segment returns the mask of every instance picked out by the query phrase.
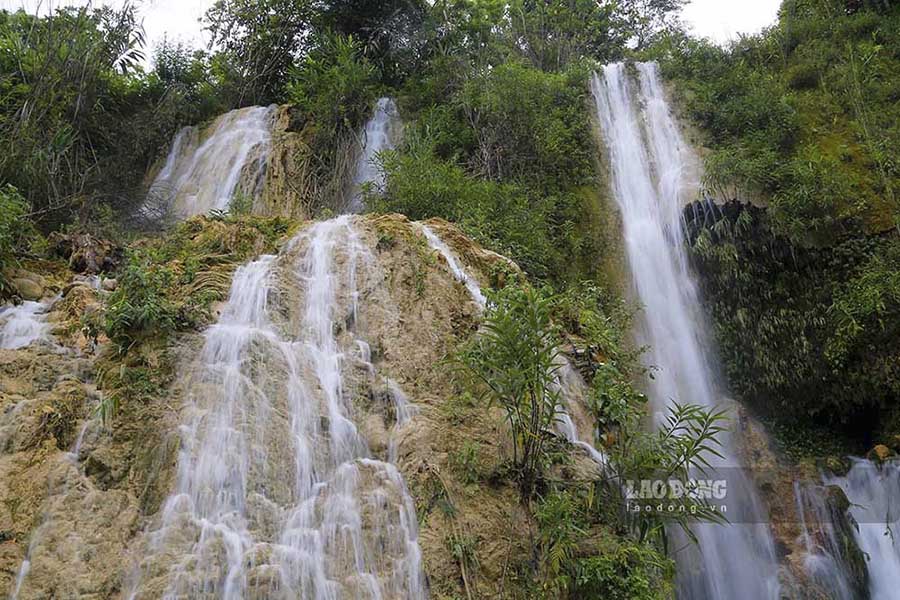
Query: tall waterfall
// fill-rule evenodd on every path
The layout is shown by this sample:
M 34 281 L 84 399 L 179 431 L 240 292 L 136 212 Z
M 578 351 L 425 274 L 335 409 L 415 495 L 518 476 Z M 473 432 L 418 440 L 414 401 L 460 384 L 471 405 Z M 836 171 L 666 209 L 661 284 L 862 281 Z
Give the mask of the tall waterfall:
M 366 125 L 364 130 L 360 154 L 357 160 L 357 164 L 352 184 L 351 198 L 348 204 L 347 211 L 353 213 L 360 213 L 364 208 L 362 200 L 363 185 L 370 181 L 376 188 L 382 188 L 385 182 L 384 178 L 376 163 L 377 154 L 386 150 L 393 149 L 401 132 L 401 123 L 398 109 L 394 101 L 390 98 L 383 97 L 378 100 L 373 115 Z
M 869 579 L 869 591 L 871 600 L 887 600 L 896 598 L 900 589 L 900 542 L 897 525 L 900 520 L 900 463 L 893 461 L 880 466 L 868 460 L 856 459 L 845 477 L 825 477 L 825 484 L 841 486 L 850 502 L 850 513 L 859 528 L 854 532 L 858 546 L 866 556 Z
M 712 358 L 701 317 L 698 296 L 685 251 L 680 215 L 684 203 L 697 189 L 695 157 L 684 142 L 668 108 L 655 63 L 636 64 L 637 78 L 633 79 L 623 63 L 608 65 L 591 80 L 600 124 L 608 146 L 614 196 L 621 213 L 627 257 L 636 294 L 644 309 L 636 335 L 639 343 L 650 348 L 644 360 L 656 369 L 648 387 L 658 419 L 671 402 L 692 403 L 711 408 L 722 402 L 711 368 Z M 764 522 L 764 516 L 751 483 L 737 473 L 728 478 L 728 515 L 731 525 L 703 524 L 693 527 L 700 546 L 685 543 L 677 552 L 679 597 L 694 600 L 703 599 L 756 600 L 778 597 L 777 569 L 772 538 Z M 730 440 L 725 440 L 725 465 L 738 465 Z
M 365 439 L 358 433 L 347 383 L 374 376 L 367 357 L 355 358 L 366 344 L 355 336 L 360 286 L 373 267 L 374 258 L 358 235 L 351 217 L 344 216 L 315 224 L 292 240 L 280 257 L 264 256 L 240 268 L 234 278 L 229 299 L 218 323 L 208 330 L 201 355 L 185 381 L 187 405 L 175 487 L 139 552 L 141 560 L 130 582 L 130 598 L 255 598 L 335 600 L 339 598 L 382 599 L 426 599 L 414 504 L 395 465 L 371 458 Z
M 186 127 L 177 134 L 165 163 L 153 182 L 145 211 L 156 212 L 172 211 L 174 215 L 182 218 L 206 213 L 212 210 L 227 210 L 232 200 L 239 194 L 250 201 L 259 193 L 271 144 L 271 133 L 275 106 L 265 107 L 251 107 L 232 111 L 219 117 L 212 126 L 207 138 L 202 140 L 200 131 L 195 127 Z

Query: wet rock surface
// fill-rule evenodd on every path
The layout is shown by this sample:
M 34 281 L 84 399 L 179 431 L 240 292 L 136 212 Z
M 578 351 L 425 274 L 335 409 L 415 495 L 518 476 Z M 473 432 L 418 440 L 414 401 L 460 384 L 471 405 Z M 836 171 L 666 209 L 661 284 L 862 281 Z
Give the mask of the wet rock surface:
M 503 598 L 503 574 L 530 551 L 535 526 L 513 486 L 502 481 L 473 487 L 460 473 L 455 458 L 462 446 L 476 444 L 479 472 L 490 473 L 508 454 L 507 431 L 501 411 L 489 411 L 468 399 L 441 362 L 476 331 L 481 312 L 469 293 L 427 243 L 419 227 L 400 216 L 355 218 L 354 226 L 373 263 L 358 267 L 358 313 L 336 323 L 335 339 L 345 347 L 342 373 L 355 420 L 376 463 L 358 462 L 358 476 L 364 532 L 391 531 L 400 526 L 384 517 L 400 513 L 377 508 L 401 503 L 391 470 L 376 466 L 392 459 L 410 494 L 419 528 L 418 542 L 431 597 L 452 598 L 470 593 Z M 102 310 L 103 286 L 86 279 L 60 287 L 64 293 L 49 317 L 60 334 L 61 351 L 43 347 L 0 353 L 0 555 L 0 589 L 12 590 L 27 555 L 28 565 L 17 596 L 20 600 L 51 597 L 117 598 L 131 585 L 167 498 L 174 488 L 188 386 L 183 383 L 199 356 L 203 338 L 196 333 L 179 334 L 164 347 L 143 348 L 144 355 L 158 354 L 175 367 L 172 386 L 138 402 L 121 397 L 120 413 L 112 427 L 103 427 L 96 413 L 106 371 L 111 368 L 106 338 L 92 339 L 81 326 L 81 316 Z M 517 270 L 511 262 L 472 243 L 449 224 L 428 222 L 484 287 L 500 273 Z M 277 597 L 272 547 L 262 544 L 252 550 L 248 597 Z M 303 288 L 292 289 L 290 270 L 279 270 L 277 276 L 286 282 L 282 295 L 270 298 L 273 314 L 287 326 L 302 318 Z M 164 555 L 143 565 L 141 597 L 160 597 L 175 557 Z M 468 572 L 453 553 L 451 540 L 466 539 L 477 545 L 479 573 Z M 262 517 L 273 512 L 259 505 L 257 527 L 273 536 L 277 520 Z M 266 492 L 273 498 L 289 498 L 288 480 L 281 476 Z M 406 551 L 389 545 L 374 553 L 389 559 Z M 270 448 L 272 461 L 287 459 L 277 445 Z M 369 583 L 342 578 L 346 590 Z M 402 390 L 407 405 L 397 404 L 395 389 Z M 393 537 L 371 538 L 371 543 L 390 544 Z M 191 528 L 186 525 L 179 534 L 192 538 Z M 387 573 L 392 567 L 387 563 L 374 569 Z M 339 296 L 340 305 L 346 307 L 351 298 Z M 570 469 L 581 469 L 579 458 Z

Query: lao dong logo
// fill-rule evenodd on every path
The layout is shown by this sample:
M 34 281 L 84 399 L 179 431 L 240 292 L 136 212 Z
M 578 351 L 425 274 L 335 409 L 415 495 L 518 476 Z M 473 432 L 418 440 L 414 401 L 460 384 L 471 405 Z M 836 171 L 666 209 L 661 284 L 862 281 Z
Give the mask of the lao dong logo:
M 688 512 L 695 513 L 702 508 L 724 513 L 728 510 L 724 503 L 727 493 L 727 481 L 723 479 L 690 479 L 686 480 L 668 479 L 644 479 L 642 480 L 626 480 L 624 488 L 628 511 L 634 512 Z

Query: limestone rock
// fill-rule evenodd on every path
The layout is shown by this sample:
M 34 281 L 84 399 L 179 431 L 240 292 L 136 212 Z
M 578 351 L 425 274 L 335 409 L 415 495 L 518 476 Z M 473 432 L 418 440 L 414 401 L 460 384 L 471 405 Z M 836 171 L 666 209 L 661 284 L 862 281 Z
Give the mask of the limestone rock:
M 44 291 L 40 284 L 32 279 L 20 277 L 12 280 L 13 285 L 15 286 L 19 294 L 23 299 L 31 301 L 39 301 L 43 296 Z
M 869 454 L 870 458 L 877 461 L 882 462 L 888 459 L 894 454 L 892 450 L 883 444 L 879 444 L 872 449 Z
M 105 271 L 111 271 L 115 269 L 122 259 L 122 250 L 114 246 L 110 241 L 97 238 L 89 234 L 63 234 L 55 231 L 49 238 L 52 250 L 58 256 L 67 260 L 71 269 L 76 272 L 95 274 Z

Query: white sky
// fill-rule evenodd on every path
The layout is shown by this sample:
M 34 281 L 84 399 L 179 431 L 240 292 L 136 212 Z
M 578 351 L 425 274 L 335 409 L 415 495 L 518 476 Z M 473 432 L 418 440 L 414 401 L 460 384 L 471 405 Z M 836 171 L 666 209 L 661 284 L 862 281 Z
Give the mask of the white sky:
M 697 35 L 708 37 L 717 42 L 725 42 L 735 38 L 740 33 L 754 33 L 775 22 L 780 0 L 691 0 L 684 10 L 683 19 Z M 150 50 L 166 36 L 171 40 L 187 42 L 199 47 L 205 45 L 207 38 L 198 20 L 214 0 L 134 0 L 140 6 Z M 84 5 L 86 0 L 0 0 L 0 7 L 9 10 L 24 8 L 30 12 L 39 9 L 44 13 L 51 7 L 66 5 Z M 120 6 L 124 0 L 94 0 L 98 2 Z
M 721 43 L 737 38 L 739 33 L 756 33 L 766 27 L 775 23 L 781 0 L 691 0 L 682 13 L 682 20 L 691 26 L 694 33 Z

